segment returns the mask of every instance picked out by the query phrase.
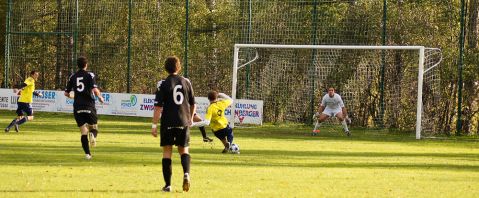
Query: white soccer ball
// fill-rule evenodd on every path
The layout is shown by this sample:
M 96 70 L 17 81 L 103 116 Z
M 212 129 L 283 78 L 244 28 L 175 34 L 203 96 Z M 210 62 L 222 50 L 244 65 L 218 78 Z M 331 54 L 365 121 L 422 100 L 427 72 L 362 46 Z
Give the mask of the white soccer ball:
M 239 145 L 233 143 L 230 148 L 231 153 L 238 154 L 240 153 L 240 150 Z

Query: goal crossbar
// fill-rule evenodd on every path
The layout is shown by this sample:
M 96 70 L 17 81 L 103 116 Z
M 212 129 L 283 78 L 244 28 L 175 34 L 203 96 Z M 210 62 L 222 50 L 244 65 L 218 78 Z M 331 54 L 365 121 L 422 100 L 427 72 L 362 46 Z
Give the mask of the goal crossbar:
M 421 139 L 421 125 L 422 119 L 421 115 L 422 111 L 422 92 L 424 72 L 425 46 L 366 46 L 356 45 L 352 46 L 344 45 L 288 45 L 266 44 L 235 44 L 234 49 L 232 85 L 232 99 L 236 101 L 236 88 L 238 79 L 239 59 L 239 54 L 240 48 L 253 48 L 292 49 L 334 49 L 339 50 L 343 49 L 360 50 L 417 50 L 419 58 L 418 67 L 417 99 L 416 120 L 416 139 Z M 236 106 L 232 105 L 232 112 L 231 114 L 232 118 L 231 127 L 234 127 L 235 113 L 235 107 Z M 248 64 L 255 61 L 258 58 L 256 57 L 247 63 Z

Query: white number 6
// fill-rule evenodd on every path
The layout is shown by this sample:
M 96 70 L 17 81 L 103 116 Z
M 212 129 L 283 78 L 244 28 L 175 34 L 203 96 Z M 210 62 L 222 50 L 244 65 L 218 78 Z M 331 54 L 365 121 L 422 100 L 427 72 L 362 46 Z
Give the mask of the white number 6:
M 178 89 L 182 89 L 182 85 L 176 85 L 174 88 L 173 92 L 173 96 L 175 104 L 180 105 L 183 103 L 184 97 L 182 92 L 180 91 L 178 91 Z

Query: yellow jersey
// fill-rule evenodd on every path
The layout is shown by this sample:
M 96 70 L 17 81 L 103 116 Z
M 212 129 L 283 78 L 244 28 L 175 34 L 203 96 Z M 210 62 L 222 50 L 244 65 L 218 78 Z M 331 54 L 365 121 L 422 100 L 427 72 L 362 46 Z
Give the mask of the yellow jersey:
M 32 103 L 33 101 L 33 93 L 35 89 L 35 81 L 32 77 L 28 77 L 24 82 L 27 86 L 22 89 L 21 94 L 18 101 L 20 102 L 27 103 Z
M 228 120 L 225 116 L 224 112 L 227 107 L 232 104 L 232 100 L 230 99 L 223 99 L 225 100 L 221 100 L 211 103 L 208 108 L 205 117 L 206 120 L 210 120 L 210 127 L 211 127 L 213 131 L 216 131 L 226 128 L 228 124 Z

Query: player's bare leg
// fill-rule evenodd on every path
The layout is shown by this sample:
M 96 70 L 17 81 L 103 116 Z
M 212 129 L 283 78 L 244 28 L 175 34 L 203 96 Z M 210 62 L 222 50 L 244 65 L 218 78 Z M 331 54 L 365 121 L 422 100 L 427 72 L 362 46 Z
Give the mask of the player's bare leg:
M 322 122 L 323 122 L 330 117 L 326 114 L 323 113 L 319 114 L 319 116 L 320 117 L 314 116 L 317 117 L 317 118 L 314 129 L 313 130 L 311 134 L 313 136 L 315 136 L 320 132 L 319 127 L 320 127 Z
M 199 127 L 200 130 L 203 138 L 203 142 L 211 142 L 214 140 L 210 138 L 206 135 L 206 131 L 204 126 Z M 204 121 L 195 113 L 194 117 L 193 118 L 193 122 L 199 122 Z
M 348 128 L 345 116 L 344 115 L 342 112 L 340 112 L 336 114 L 336 116 L 341 123 L 343 127 L 343 129 L 347 136 L 351 136 L 351 134 Z
M 96 145 L 96 141 L 98 133 L 98 129 L 97 124 L 93 124 L 95 125 L 88 125 L 88 127 L 90 134 L 89 132 L 90 144 L 93 147 L 97 146 Z

